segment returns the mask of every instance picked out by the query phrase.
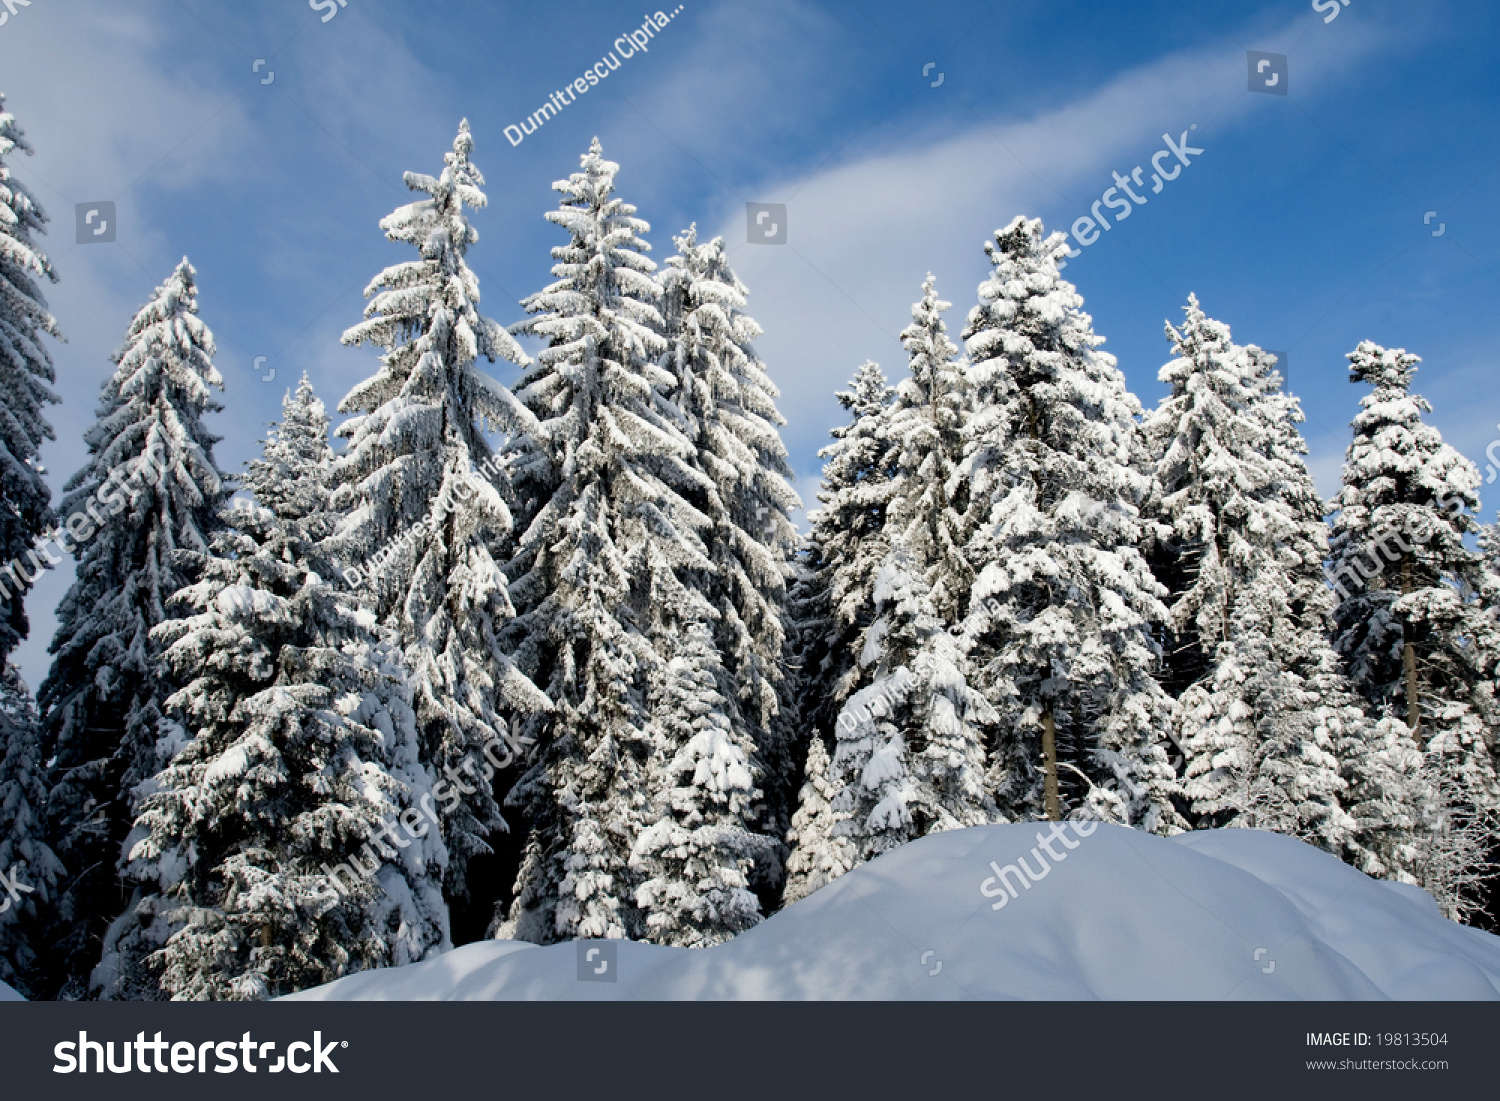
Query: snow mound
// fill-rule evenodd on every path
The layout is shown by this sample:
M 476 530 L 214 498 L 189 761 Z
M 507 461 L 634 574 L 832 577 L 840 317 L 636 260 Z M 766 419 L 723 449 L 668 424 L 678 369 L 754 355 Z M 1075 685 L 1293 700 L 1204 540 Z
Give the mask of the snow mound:
M 1050 823 L 978 827 L 925 837 L 868 863 L 728 943 L 709 950 L 674 949 L 630 942 L 581 942 L 542 947 L 507 940 L 471 944 L 419 965 L 363 973 L 293 996 L 301 1000 L 1104 999 L 1500 999 L 1500 938 L 1443 919 L 1433 899 L 1418 889 L 1373 880 L 1320 850 L 1285 836 L 1240 829 L 1194 832 L 1167 839 L 1117 826 L 1096 826 L 1086 837 L 1071 823 L 1042 845 Z

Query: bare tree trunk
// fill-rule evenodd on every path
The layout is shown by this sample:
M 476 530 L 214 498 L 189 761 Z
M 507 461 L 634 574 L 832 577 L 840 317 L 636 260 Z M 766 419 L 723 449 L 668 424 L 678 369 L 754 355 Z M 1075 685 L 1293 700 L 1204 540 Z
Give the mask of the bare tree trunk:
M 1043 742 L 1045 789 L 1045 807 L 1047 819 L 1053 821 L 1061 821 L 1055 722 L 1053 713 L 1050 708 L 1043 712 Z

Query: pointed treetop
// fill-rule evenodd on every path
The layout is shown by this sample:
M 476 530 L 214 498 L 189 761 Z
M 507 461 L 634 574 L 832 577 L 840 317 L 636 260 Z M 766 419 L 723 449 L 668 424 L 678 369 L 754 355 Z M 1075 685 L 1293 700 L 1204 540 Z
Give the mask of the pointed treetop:
M 179 388 L 198 411 L 218 410 L 211 397 L 210 387 L 223 390 L 223 379 L 211 360 L 217 351 L 212 332 L 199 316 L 195 270 L 185 256 L 131 321 L 124 346 L 115 353 L 116 377 L 121 398 L 148 397 L 155 386 L 166 383 Z
M 1420 357 L 1400 349 L 1387 349 L 1368 340 L 1360 342 L 1356 350 L 1346 355 L 1351 364 L 1350 382 L 1367 382 L 1377 390 L 1394 389 L 1403 392 L 1408 391 Z
M 1057 230 L 1047 236 L 1041 219 L 1018 215 L 1005 227 L 996 231 L 994 241 L 986 243 L 985 247 L 993 262 L 999 263 L 999 253 L 1013 258 L 1032 257 L 1050 265 L 1055 271 L 1058 267 L 1058 262 L 1068 250 L 1067 234 Z
M 851 381 L 852 390 L 840 391 L 836 396 L 845 407 L 860 415 L 874 415 L 889 404 L 894 392 L 880 366 L 872 360 L 866 360 L 857 370 Z
M 295 400 L 297 404 L 308 405 L 315 401 L 321 402 L 316 397 L 308 372 L 304 369 L 295 392 Z M 287 408 L 293 404 L 292 392 L 288 391 L 283 403 L 283 409 Z
M 938 279 L 929 271 L 926 279 L 922 279 L 922 302 L 912 303 L 912 323 L 901 332 L 901 345 L 913 356 L 926 356 L 936 350 L 949 357 L 957 356 L 959 349 L 948 337 L 948 328 L 941 319 L 944 312 L 953 309 L 953 303 L 938 298 Z M 940 367 L 939 363 L 923 363 L 929 371 Z M 912 362 L 913 375 L 919 366 Z

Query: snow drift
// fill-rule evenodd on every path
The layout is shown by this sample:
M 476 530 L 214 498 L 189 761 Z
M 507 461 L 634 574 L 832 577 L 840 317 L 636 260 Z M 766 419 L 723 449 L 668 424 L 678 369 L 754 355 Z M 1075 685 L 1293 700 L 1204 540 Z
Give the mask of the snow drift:
M 1239 829 L 1192 832 L 1168 839 L 1115 826 L 1101 826 L 1085 837 L 1071 824 L 1043 846 L 1050 823 L 977 827 L 927 836 L 870 862 L 722 946 L 702 951 L 626 942 L 607 942 L 616 959 L 601 977 L 580 956 L 603 941 L 541 947 L 507 940 L 471 944 L 424 963 L 356 975 L 294 996 L 305 1000 L 942 999 L 1500 999 L 1500 938 L 1448 921 L 1420 889 L 1371 879 L 1318 849 L 1282 835 Z M 1025 862 L 1030 878 L 1008 870 Z

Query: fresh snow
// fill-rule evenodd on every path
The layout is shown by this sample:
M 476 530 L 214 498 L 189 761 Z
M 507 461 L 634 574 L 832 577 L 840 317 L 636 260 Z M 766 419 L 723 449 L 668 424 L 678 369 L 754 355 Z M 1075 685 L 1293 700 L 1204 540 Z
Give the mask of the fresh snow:
M 476 942 L 425 963 L 361 974 L 291 996 L 296 1000 L 1143 999 L 1227 1000 L 1500 999 L 1500 938 L 1444 919 L 1431 897 L 1413 887 L 1372 879 L 1318 849 L 1282 835 L 1245 829 L 1195 831 L 1167 838 L 1107 824 L 1081 839 L 1069 823 L 1057 862 L 1032 849 L 1043 822 L 968 828 L 930 835 L 869 862 L 720 947 L 697 950 L 618 942 L 618 982 L 580 982 L 576 942 L 540 947 L 513 941 Z M 1002 867 L 1020 860 L 1041 865 L 1042 877 L 997 910 L 991 861 Z

